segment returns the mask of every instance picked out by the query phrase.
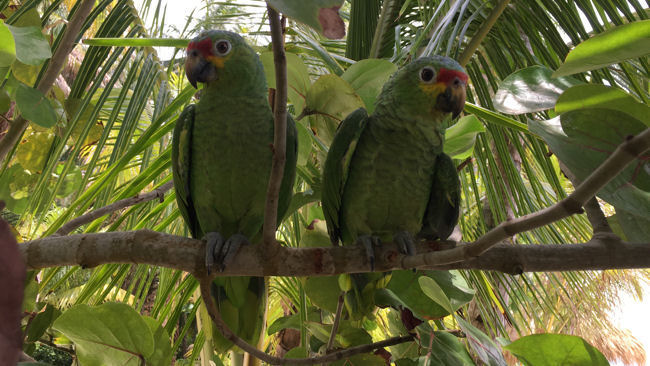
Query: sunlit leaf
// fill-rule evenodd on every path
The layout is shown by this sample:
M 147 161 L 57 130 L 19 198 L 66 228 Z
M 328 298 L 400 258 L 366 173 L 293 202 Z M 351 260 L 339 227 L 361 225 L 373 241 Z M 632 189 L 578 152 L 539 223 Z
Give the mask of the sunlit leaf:
M 553 73 L 553 77 L 558 77 L 600 68 L 629 59 L 647 56 L 650 49 L 650 20 L 640 20 L 612 28 L 585 41 L 576 46 L 567 56 L 564 63 Z
M 553 108 L 558 98 L 563 91 L 582 82 L 570 77 L 563 77 L 555 78 L 551 76 L 553 71 L 547 67 L 538 65 L 519 70 L 505 78 L 499 85 L 499 88 L 493 98 L 494 107 L 499 111 L 503 113 L 516 114 L 530 113 Z
M 0 19 L 0 67 L 5 67 L 10 66 L 16 57 L 16 51 L 15 42 L 12 34 L 7 25 Z
M 82 43 L 92 46 L 104 46 L 111 47 L 109 46 L 122 47 L 165 47 L 186 48 L 189 43 L 190 39 L 164 38 L 91 38 L 89 39 L 84 39 Z
M 559 98 L 555 107 L 555 110 L 558 114 L 577 109 L 594 107 L 618 110 L 634 117 L 648 126 L 650 126 L 650 107 L 644 104 L 638 102 L 630 95 L 618 88 L 602 85 L 592 84 L 574 86 L 565 91 Z
M 370 115 L 374 110 L 375 101 L 382 89 L 384 84 L 397 69 L 396 65 L 386 60 L 380 59 L 364 59 L 350 66 L 341 76 L 343 80 L 347 81 L 364 102 L 366 109 Z
M 86 305 L 77 305 L 67 310 L 54 322 L 53 327 L 62 333 L 76 344 L 77 355 L 81 363 L 85 365 L 103 365 L 107 364 L 134 365 L 141 365 L 140 357 L 147 358 L 154 353 L 154 336 L 147 322 L 131 307 L 125 304 L 108 302 L 94 307 Z
M 304 108 L 306 95 L 311 85 L 308 71 L 302 59 L 294 53 L 286 53 L 287 71 L 287 78 L 288 90 L 287 95 L 289 102 L 293 104 L 297 114 Z M 272 52 L 262 52 L 260 56 L 265 72 L 269 88 L 275 88 L 275 70 Z
M 521 337 L 504 348 L 514 354 L 525 366 L 548 366 L 561 365 L 584 366 L 606 366 L 610 364 L 600 351 L 578 336 L 559 334 L 533 334 L 527 336 Z
M 305 110 L 302 112 L 309 116 L 311 128 L 319 138 L 322 141 L 329 146 L 334 136 L 336 130 L 340 122 L 349 114 L 358 108 L 364 107 L 364 103 L 351 86 L 344 79 L 332 74 L 322 76 L 312 85 L 307 94 Z
M 484 132 L 485 128 L 481 122 L 473 115 L 463 117 L 454 125 L 446 129 L 445 134 L 445 141 L 443 147 L 443 151 L 455 159 L 465 159 L 472 155 L 476 139 L 478 133 Z

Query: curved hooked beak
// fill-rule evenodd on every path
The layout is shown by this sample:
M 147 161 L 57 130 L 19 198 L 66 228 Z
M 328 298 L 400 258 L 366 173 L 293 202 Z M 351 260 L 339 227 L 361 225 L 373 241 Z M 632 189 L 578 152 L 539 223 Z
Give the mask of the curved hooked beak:
M 201 55 L 198 52 L 190 51 L 187 56 L 185 64 L 185 72 L 188 80 L 194 88 L 197 88 L 197 82 L 208 83 L 217 79 L 218 78 L 217 69 L 214 65 Z
M 456 118 L 463 110 L 466 99 L 466 82 L 457 77 L 455 77 L 448 82 L 444 91 L 438 96 L 437 103 L 437 108 L 446 113 L 452 112 L 452 118 Z

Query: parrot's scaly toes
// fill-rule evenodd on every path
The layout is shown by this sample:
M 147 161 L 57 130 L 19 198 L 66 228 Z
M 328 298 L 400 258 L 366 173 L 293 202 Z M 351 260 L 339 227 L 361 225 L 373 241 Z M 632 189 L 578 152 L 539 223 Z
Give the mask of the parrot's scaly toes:
M 371 271 L 374 271 L 375 260 L 374 247 L 376 245 L 380 245 L 381 243 L 380 239 L 376 236 L 368 235 L 363 235 L 358 237 L 357 241 L 364 247 L 366 252 L 366 256 L 370 265 Z
M 239 234 L 235 234 L 228 238 L 220 254 L 219 270 L 223 271 L 228 263 L 230 263 L 237 253 L 239 249 L 242 245 L 249 245 L 250 243 L 245 235 Z
M 209 232 L 205 234 L 204 240 L 206 240 L 206 246 L 205 263 L 208 274 L 210 274 L 211 270 L 214 265 L 215 261 L 215 254 L 220 251 L 224 244 L 224 240 L 221 234 L 217 232 Z
M 411 256 L 416 254 L 416 250 L 415 243 L 413 236 L 409 232 L 405 231 L 399 231 L 394 236 L 394 241 L 397 243 L 398 247 L 403 254 Z

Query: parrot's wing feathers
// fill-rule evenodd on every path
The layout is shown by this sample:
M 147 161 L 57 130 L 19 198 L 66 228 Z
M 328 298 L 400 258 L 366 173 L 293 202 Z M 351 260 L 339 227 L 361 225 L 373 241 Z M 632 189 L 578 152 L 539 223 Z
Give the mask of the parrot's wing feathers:
M 450 236 L 458 220 L 460 208 L 460 183 L 457 171 L 452 159 L 444 153 L 440 153 L 436 159 L 435 170 L 431 189 L 431 193 L 423 220 L 422 228 L 418 236 L 428 239 L 438 239 L 445 240 Z
M 286 141 L 286 157 L 283 176 L 279 194 L 277 220 L 277 225 L 279 226 L 283 219 L 293 197 L 293 188 L 296 172 L 296 166 L 298 154 L 298 150 L 297 131 L 295 123 L 291 115 L 287 114 Z
M 191 149 L 192 143 L 192 135 L 194 120 L 195 105 L 188 105 L 182 112 L 176 123 L 173 136 L 172 156 L 173 174 L 174 184 L 178 205 L 182 215 L 193 237 L 196 238 L 201 235 L 199 226 L 190 192 Z
M 365 127 L 368 120 L 368 115 L 365 109 L 359 108 L 347 116 L 341 123 L 329 149 L 327 159 L 324 166 L 323 177 L 322 206 L 327 225 L 328 233 L 333 244 L 337 245 L 338 241 L 341 237 L 339 215 L 342 203 L 342 196 L 347 178 L 350 162 L 358 141 Z

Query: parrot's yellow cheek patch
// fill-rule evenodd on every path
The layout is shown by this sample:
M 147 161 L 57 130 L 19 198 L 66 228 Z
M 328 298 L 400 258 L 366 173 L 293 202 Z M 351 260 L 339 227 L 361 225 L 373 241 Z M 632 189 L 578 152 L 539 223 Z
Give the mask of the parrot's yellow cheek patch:
M 446 88 L 445 84 L 441 82 L 430 84 L 425 83 L 421 83 L 419 84 L 419 88 L 426 94 L 432 98 L 433 98 L 437 97 L 440 93 L 444 92 Z
M 224 63 L 229 59 L 231 55 L 230 54 L 224 57 L 218 56 L 207 56 L 206 59 L 215 66 L 220 69 L 224 67 Z

